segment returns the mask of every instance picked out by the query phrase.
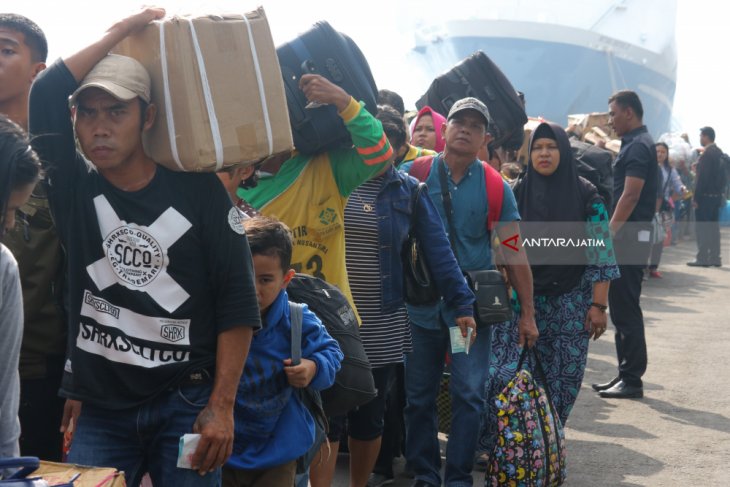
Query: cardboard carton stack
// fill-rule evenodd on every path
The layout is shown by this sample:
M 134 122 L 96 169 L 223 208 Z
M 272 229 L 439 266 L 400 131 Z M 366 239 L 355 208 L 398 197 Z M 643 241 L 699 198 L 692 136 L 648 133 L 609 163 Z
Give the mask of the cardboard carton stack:
M 620 146 L 620 142 L 612 128 L 609 124 L 609 114 L 606 112 L 594 112 L 587 114 L 576 114 L 568 116 L 568 127 L 570 131 L 579 135 L 581 140 L 601 147 L 605 147 L 615 153 L 618 153 Z
M 268 23 L 263 8 L 243 15 L 193 17 L 176 17 L 153 23 L 137 34 L 126 39 L 116 47 L 114 52 L 136 58 L 148 71 L 152 80 L 152 100 L 158 107 L 156 123 L 144 138 L 145 150 L 152 159 L 173 170 L 194 171 L 213 171 L 233 165 L 250 165 L 271 156 L 291 151 L 293 146 L 282 76 Z

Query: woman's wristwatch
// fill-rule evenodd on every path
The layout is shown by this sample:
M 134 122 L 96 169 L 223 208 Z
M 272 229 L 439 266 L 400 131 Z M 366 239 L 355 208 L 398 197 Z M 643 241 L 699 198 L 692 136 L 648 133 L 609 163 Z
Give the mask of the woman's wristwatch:
M 608 307 L 607 305 L 599 304 L 601 303 L 592 302 L 590 307 L 594 307 L 598 309 L 603 312 L 607 312 L 606 311 Z

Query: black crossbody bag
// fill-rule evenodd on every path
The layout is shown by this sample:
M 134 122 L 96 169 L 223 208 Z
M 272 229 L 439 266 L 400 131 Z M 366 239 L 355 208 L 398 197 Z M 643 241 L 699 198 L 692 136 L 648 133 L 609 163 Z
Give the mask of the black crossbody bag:
M 489 325 L 501 323 L 512 319 L 512 310 L 505 281 L 500 271 L 496 270 L 480 270 L 476 271 L 462 271 L 470 288 L 475 295 L 474 314 L 478 325 Z M 449 228 L 449 240 L 454 254 L 458 262 L 458 256 L 454 238 L 456 234 L 453 222 L 453 207 L 449 190 L 446 171 L 442 162 L 437 162 L 441 187 L 442 199 Z

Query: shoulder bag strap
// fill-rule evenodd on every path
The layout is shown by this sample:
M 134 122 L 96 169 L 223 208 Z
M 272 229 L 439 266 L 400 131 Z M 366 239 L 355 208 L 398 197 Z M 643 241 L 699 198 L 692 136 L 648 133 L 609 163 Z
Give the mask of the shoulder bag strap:
M 291 355 L 292 365 L 299 365 L 301 361 L 301 348 L 302 334 L 303 312 L 303 305 L 298 303 L 289 302 L 291 327 Z
M 442 199 L 445 211 L 449 229 L 449 239 L 454 255 L 458 260 L 457 250 L 455 244 L 455 236 L 456 234 L 453 222 L 453 207 L 448 184 L 448 178 L 446 172 L 445 165 L 438 157 L 435 161 L 439 175 Z

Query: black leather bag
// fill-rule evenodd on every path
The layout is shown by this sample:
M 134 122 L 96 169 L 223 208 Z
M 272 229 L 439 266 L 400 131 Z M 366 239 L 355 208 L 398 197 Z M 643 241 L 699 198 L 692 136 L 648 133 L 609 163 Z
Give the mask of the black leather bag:
M 403 287 L 404 291 L 404 301 L 409 304 L 419 306 L 433 304 L 440 299 L 440 294 L 433 280 L 421 248 L 420 242 L 415 233 L 416 213 L 422 191 L 426 191 L 426 185 L 420 182 L 418 186 L 411 194 L 411 205 L 412 209 L 409 234 L 403 246 L 401 253 L 404 281 Z
M 512 316 L 512 310 L 508 293 L 508 290 L 501 272 L 497 270 L 482 270 L 476 271 L 465 272 L 465 276 L 470 287 L 476 298 L 474 306 L 475 312 L 475 318 L 478 324 L 488 325 L 500 323 L 511 320 Z

